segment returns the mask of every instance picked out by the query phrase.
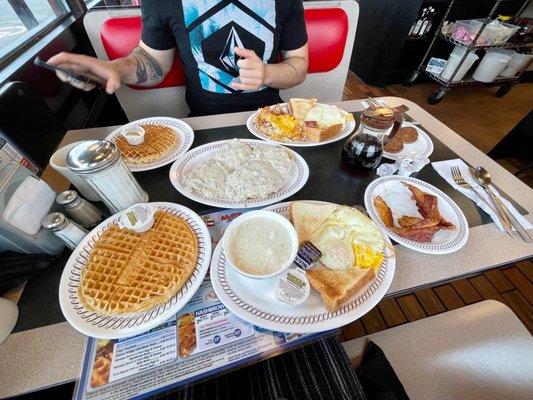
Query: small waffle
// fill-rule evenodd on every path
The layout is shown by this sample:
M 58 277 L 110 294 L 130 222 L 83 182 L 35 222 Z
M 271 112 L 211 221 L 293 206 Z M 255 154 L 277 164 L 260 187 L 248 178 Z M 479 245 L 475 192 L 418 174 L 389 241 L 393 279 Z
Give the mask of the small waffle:
M 198 247 L 195 235 L 185 221 L 178 217 L 163 211 L 157 211 L 154 216 L 155 220 L 154 226 L 148 231 L 140 234 L 124 228 L 120 228 L 115 224 L 110 225 L 96 242 L 83 271 L 78 293 L 81 303 L 89 310 L 105 315 L 114 315 L 145 311 L 165 302 L 178 292 L 187 280 L 195 267 L 197 259 Z
M 121 151 L 123 157 L 127 163 L 138 165 L 145 164 L 161 159 L 171 152 L 178 144 L 179 140 L 174 131 L 169 127 L 162 125 L 156 125 L 148 124 L 146 125 L 140 125 L 145 131 L 144 142 L 138 145 L 130 145 L 124 137 L 119 134 L 115 140 L 115 142 Z

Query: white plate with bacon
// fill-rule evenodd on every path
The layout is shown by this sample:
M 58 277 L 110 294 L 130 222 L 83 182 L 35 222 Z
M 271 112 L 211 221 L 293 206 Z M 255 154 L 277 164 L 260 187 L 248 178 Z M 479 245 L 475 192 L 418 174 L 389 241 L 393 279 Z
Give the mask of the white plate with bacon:
M 444 193 L 435 187 L 425 182 L 415 178 L 398 176 L 393 175 L 375 179 L 367 188 L 364 196 L 365 206 L 369 216 L 385 230 L 390 238 L 411 249 L 428 254 L 445 254 L 454 252 L 462 248 L 468 240 L 469 228 L 465 216 L 454 201 Z
M 270 142 L 287 146 L 302 147 L 318 146 L 338 141 L 346 137 L 352 133 L 356 125 L 352 114 L 345 111 L 336 106 L 318 103 L 316 99 L 305 99 L 291 98 L 289 102 L 261 108 L 247 119 L 247 127 L 252 134 L 260 139 Z

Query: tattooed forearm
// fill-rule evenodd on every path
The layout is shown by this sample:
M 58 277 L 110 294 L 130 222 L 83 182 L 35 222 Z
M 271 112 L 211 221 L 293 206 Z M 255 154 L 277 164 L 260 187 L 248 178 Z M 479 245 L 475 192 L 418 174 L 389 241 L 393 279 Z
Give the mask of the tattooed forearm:
M 135 83 L 141 86 L 153 86 L 159 84 L 163 79 L 165 74 L 157 61 L 141 47 L 136 47 L 130 55 L 136 63 L 136 76 L 137 80 Z

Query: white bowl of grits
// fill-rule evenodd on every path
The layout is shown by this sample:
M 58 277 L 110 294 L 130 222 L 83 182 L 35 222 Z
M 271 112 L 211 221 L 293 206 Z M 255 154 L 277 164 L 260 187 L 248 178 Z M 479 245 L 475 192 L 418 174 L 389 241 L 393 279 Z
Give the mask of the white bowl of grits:
M 258 210 L 245 213 L 233 220 L 227 228 L 223 237 L 223 249 L 230 265 L 238 272 L 246 277 L 259 279 L 268 278 L 279 274 L 288 268 L 295 259 L 298 249 L 298 237 L 295 229 L 287 219 L 275 212 Z

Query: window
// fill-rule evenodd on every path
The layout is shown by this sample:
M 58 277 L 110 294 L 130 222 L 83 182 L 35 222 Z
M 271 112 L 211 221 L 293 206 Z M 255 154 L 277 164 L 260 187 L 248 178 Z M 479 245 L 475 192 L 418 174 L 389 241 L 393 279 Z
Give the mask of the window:
M 85 4 L 88 10 L 94 7 L 98 8 L 99 7 L 102 0 L 84 0 Z
M 63 0 L 0 0 L 0 61 L 6 59 L 14 50 L 18 49 L 28 42 L 38 34 L 54 26 L 63 17 L 69 13 L 67 8 Z
M 84 0 L 88 8 L 116 8 L 136 6 L 140 6 L 142 0 Z

